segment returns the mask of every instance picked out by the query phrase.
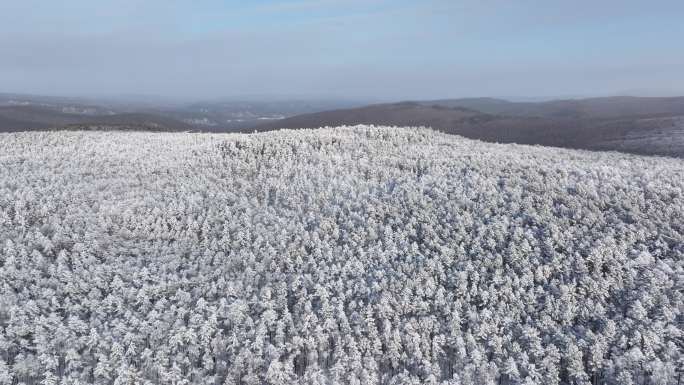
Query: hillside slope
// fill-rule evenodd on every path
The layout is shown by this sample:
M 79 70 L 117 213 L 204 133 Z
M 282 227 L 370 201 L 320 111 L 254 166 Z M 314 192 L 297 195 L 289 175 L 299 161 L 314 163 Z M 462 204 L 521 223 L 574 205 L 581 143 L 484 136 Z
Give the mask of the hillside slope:
M 285 128 L 316 128 L 326 126 L 368 124 L 398 126 L 416 126 L 447 127 L 456 126 L 463 123 L 475 123 L 489 121 L 497 117 L 470 109 L 461 107 L 447 107 L 435 105 L 426 105 L 416 102 L 401 102 L 403 103 L 381 104 L 373 105 L 357 108 L 344 109 L 305 114 L 270 122 L 257 126 L 257 128 L 263 130 Z
M 626 118 L 650 116 L 679 116 L 684 115 L 684 97 L 646 97 L 618 96 L 616 97 L 603 97 L 578 99 L 555 100 L 539 102 L 511 102 L 503 99 L 485 98 L 450 99 L 419 102 L 424 105 L 438 105 L 448 107 L 457 107 L 468 108 L 490 114 L 499 115 L 525 117 L 563 118 L 584 119 L 595 119 Z
M 407 126 L 427 126 L 447 133 L 465 136 L 469 138 L 501 143 L 535 144 L 569 148 L 595 150 L 615 150 L 639 154 L 684 157 L 684 134 L 679 123 L 684 117 L 684 98 L 643 98 L 622 97 L 556 101 L 537 103 L 516 103 L 491 98 L 443 100 L 372 105 L 361 108 L 328 111 L 292 117 L 256 126 L 258 130 L 305 127 L 310 128 L 329 126 L 363 124 Z
M 683 357 L 684 249 L 684 160 L 486 143 L 423 129 L 358 126 L 316 130 L 279 131 L 253 135 L 119 132 L 31 132 L 0 135 L 0 379 L 6 383 L 58 383 L 317 384 L 676 384 Z

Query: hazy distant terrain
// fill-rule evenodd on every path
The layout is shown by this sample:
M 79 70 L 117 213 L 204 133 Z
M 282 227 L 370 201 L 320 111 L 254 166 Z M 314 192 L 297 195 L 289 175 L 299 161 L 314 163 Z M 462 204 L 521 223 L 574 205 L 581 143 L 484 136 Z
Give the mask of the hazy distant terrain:
M 442 385 L 585 384 L 676 384 L 681 376 L 684 292 L 684 159 L 487 143 L 419 128 L 356 127 L 249 134 L 220 134 L 116 132 L 33 132 L 0 134 L 0 384 L 438 384 Z M 456 112 L 469 120 L 469 111 Z
M 462 107 L 469 108 L 490 114 L 508 116 L 558 118 L 592 119 L 621 118 L 644 116 L 663 116 L 684 115 L 684 97 L 643 97 L 618 96 L 612 97 L 560 100 L 556 100 L 540 102 L 513 102 L 501 99 L 489 98 L 470 98 L 419 102 L 425 105 L 437 105 L 451 107 Z
M 119 113 L 93 114 L 77 113 L 69 109 L 65 112 L 53 108 L 38 106 L 25 105 L 21 106 L 0 106 L 0 132 L 9 132 L 60 128 L 75 129 L 91 129 L 97 127 L 105 127 L 114 128 L 118 127 L 137 128 L 145 130 L 162 131 L 185 131 L 195 129 L 192 125 L 166 116 L 148 113 Z
M 302 114 L 322 111 L 326 110 L 361 106 L 362 102 L 315 100 L 285 100 L 281 101 L 244 101 L 210 102 L 196 103 L 169 108 L 153 110 L 153 112 L 166 115 L 192 125 L 199 130 L 209 132 L 251 131 L 252 127 L 271 121 L 276 121 L 284 118 Z
M 99 100 L 0 94 L 0 132 L 54 129 L 117 129 L 163 131 L 226 132 L 250 132 L 276 129 L 364 124 L 407 126 L 427 126 L 449 133 L 492 142 L 528 144 L 595 150 L 614 150 L 639 154 L 684 157 L 684 133 L 681 126 L 684 116 L 684 97 L 660 98 L 619 97 L 537 102 L 512 102 L 500 99 L 480 98 L 423 101 L 377 104 L 362 106 L 361 102 L 345 101 L 308 101 L 304 100 L 260 101 L 222 101 L 182 103 L 159 100 Z
M 684 156 L 684 135 L 681 124 L 684 113 L 684 98 L 653 98 L 615 97 L 533 103 L 517 103 L 488 98 L 444 100 L 371 105 L 365 107 L 308 114 L 263 124 L 260 129 L 333 126 L 342 124 L 411 125 L 429 126 L 448 133 L 463 135 L 470 138 L 506 143 L 532 144 L 594 150 L 614 150 L 653 155 Z
M 157 130 L 218 132 L 251 131 L 254 126 L 267 122 L 301 114 L 362 105 L 362 102 L 326 100 L 224 101 L 185 103 L 149 98 L 131 96 L 114 99 L 71 98 L 10 94 L 0 94 L 0 132 L 6 132 L 54 128 L 75 128 L 103 127 L 109 125 L 132 128 Z

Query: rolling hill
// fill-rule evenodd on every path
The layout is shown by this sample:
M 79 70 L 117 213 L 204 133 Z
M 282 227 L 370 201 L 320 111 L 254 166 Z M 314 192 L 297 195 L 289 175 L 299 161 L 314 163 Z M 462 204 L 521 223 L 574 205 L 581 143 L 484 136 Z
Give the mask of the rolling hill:
M 402 102 L 400 103 L 372 105 L 358 108 L 344 109 L 300 115 L 260 125 L 255 127 L 262 129 L 289 128 L 296 128 L 300 127 L 313 128 L 324 126 L 349 125 L 364 124 L 430 126 L 436 128 L 442 128 L 472 124 L 481 124 L 497 119 L 499 117 L 462 107 L 449 107 L 438 105 L 426 105 L 416 102 Z
M 0 132 L 55 129 L 122 129 L 131 130 L 219 132 L 245 132 L 270 130 L 274 129 L 364 124 L 406 126 L 429 126 L 444 132 L 492 142 L 530 144 L 592 150 L 614 150 L 639 154 L 684 157 L 684 97 L 664 98 L 614 97 L 540 102 L 512 102 L 501 99 L 479 98 L 421 101 L 380 104 L 340 109 L 334 106 L 356 106 L 351 102 L 330 101 L 228 102 L 198 103 L 186 105 L 155 105 L 142 103 L 139 107 L 117 103 L 98 105 L 94 101 L 52 97 L 6 95 L 0 98 Z M 334 109 L 321 112 L 325 107 Z
M 147 113 L 115 113 L 99 115 L 88 114 L 66 113 L 54 108 L 34 105 L 20 106 L 0 106 L 0 132 L 11 132 L 31 130 L 60 129 L 87 129 L 95 127 L 121 128 L 166 131 L 181 131 L 194 130 L 193 126 L 169 117 Z
M 46 129 L 52 127 L 59 128 L 74 124 L 78 125 L 84 122 L 96 127 L 102 127 L 110 122 L 119 127 L 130 125 L 134 127 L 147 126 L 160 129 L 167 127 L 168 131 L 189 130 L 201 132 L 221 132 L 252 131 L 251 127 L 257 124 L 302 114 L 335 109 L 361 106 L 368 103 L 362 101 L 323 99 L 282 99 L 214 100 L 187 102 L 176 101 L 159 97 L 150 97 L 130 95 L 117 97 L 83 98 L 14 94 L 0 93 L 0 131 L 20 131 L 30 129 Z
M 473 98 L 438 100 L 419 102 L 424 105 L 438 105 L 448 107 L 465 107 L 489 114 L 509 116 L 528 117 L 591 119 L 629 118 L 649 116 L 675 116 L 684 115 L 684 97 L 644 97 L 618 96 L 611 97 L 558 100 L 539 102 L 513 102 L 501 99 L 489 98 Z
M 532 103 L 517 103 L 490 98 L 445 100 L 371 105 L 366 107 L 322 112 L 297 116 L 257 126 L 258 130 L 304 127 L 313 128 L 327 126 L 365 124 L 407 126 L 428 126 L 447 133 L 462 135 L 470 138 L 503 143 L 536 144 L 540 145 L 593 150 L 614 150 L 649 155 L 684 157 L 684 131 L 681 126 L 684 115 L 684 98 L 654 98 L 614 97 Z
M 251 135 L 129 132 L 26 132 L 0 135 L 0 384 L 433 384 L 557 384 L 677 384 L 681 376 L 684 291 L 684 159 L 488 143 L 419 128 L 357 126 L 312 130 L 284 130 Z

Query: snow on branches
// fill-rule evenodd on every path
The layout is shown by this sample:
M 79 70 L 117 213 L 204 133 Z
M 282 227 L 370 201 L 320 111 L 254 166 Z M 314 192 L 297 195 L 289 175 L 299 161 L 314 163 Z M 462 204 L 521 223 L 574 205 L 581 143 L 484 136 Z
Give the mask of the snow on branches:
M 488 144 L 417 128 L 356 126 L 243 135 L 113 132 L 14 133 L 0 135 L 0 384 L 478 384 L 673 384 L 681 382 L 684 269 L 684 160 L 537 147 Z

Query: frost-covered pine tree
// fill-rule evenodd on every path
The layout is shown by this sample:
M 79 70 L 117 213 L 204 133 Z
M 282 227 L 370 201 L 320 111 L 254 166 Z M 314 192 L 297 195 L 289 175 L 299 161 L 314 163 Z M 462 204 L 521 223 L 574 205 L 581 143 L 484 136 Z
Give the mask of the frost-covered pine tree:
M 684 237 L 684 165 L 682 160 L 480 143 L 423 129 L 361 126 L 239 135 L 64 132 L 0 134 L 0 384 L 266 384 L 270 383 L 337 384 L 675 384 L 681 380 Z

